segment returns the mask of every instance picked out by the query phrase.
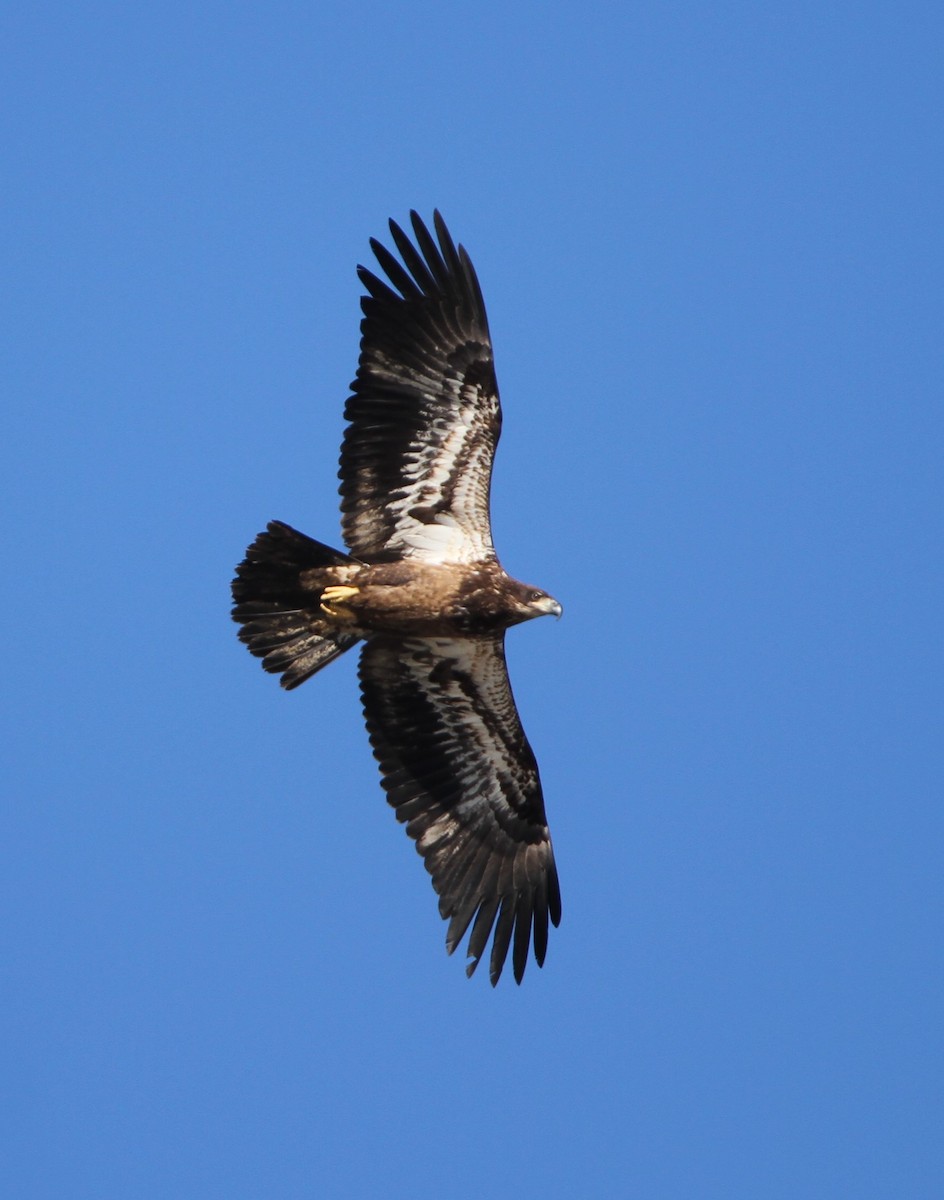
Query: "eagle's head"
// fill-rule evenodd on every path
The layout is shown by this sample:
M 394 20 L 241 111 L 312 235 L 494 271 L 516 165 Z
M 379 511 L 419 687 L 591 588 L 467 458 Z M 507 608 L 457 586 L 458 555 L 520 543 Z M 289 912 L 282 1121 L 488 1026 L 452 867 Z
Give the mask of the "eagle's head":
M 514 588 L 513 605 L 517 622 L 523 621 L 546 615 L 552 615 L 559 618 L 562 614 L 562 607 L 559 602 L 543 590 L 524 584 L 516 583 Z

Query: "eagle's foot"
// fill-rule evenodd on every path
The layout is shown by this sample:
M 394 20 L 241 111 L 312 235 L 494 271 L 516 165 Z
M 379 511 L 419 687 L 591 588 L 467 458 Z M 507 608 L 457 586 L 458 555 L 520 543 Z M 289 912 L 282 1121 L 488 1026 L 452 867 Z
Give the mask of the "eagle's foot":
M 360 588 L 344 585 L 331 585 L 324 588 L 321 595 L 320 607 L 328 616 L 349 618 L 353 617 L 353 613 L 343 605 L 343 601 L 359 592 Z

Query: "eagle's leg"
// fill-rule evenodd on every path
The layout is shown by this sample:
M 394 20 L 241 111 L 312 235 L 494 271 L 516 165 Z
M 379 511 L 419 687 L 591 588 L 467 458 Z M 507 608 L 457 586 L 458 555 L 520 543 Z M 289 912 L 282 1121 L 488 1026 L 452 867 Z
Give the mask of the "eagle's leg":
M 352 611 L 343 605 L 343 601 L 359 592 L 360 588 L 343 585 L 331 585 L 324 588 L 321 594 L 320 607 L 328 616 L 344 619 L 351 619 L 355 616 Z

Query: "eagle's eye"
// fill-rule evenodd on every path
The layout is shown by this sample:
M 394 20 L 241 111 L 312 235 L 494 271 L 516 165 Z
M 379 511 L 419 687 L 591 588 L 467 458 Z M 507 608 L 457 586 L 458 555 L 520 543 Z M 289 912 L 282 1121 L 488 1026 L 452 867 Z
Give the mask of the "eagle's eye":
M 528 595 L 528 602 L 534 602 L 543 598 L 544 593 L 539 590 L 532 590 Z

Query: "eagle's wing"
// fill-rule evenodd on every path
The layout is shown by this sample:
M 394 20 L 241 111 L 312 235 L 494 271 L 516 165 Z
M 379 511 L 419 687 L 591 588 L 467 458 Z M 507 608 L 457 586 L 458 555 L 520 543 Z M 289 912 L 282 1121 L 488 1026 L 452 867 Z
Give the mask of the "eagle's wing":
M 360 678 L 367 726 L 389 801 L 423 857 L 439 897 L 440 914 L 450 921 L 446 948 L 451 954 L 475 917 L 468 945 L 469 976 L 479 962 L 494 926 L 489 976 L 493 985 L 498 981 L 510 944 L 516 981 L 524 974 L 533 923 L 535 960 L 542 966 L 546 951 L 549 919 L 557 926 L 561 916 L 560 890 L 536 762 L 521 725 L 511 691 L 504 656 L 502 636 L 481 638 L 371 639 L 361 651 Z
M 383 246 L 372 238 L 371 246 L 393 289 L 362 266 L 357 271 L 369 294 L 363 297 L 359 367 L 344 413 L 349 422 L 341 448 L 340 471 L 344 538 L 353 555 L 374 562 L 412 557 L 435 563 L 464 563 L 494 559 L 489 517 L 489 490 L 493 458 L 502 420 L 484 303 L 472 263 L 462 246 L 457 249 L 438 211 L 433 218 L 439 246 L 415 212 L 411 214 L 416 246 L 392 220 L 389 227 L 405 267 Z

